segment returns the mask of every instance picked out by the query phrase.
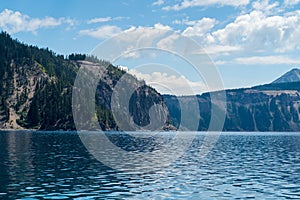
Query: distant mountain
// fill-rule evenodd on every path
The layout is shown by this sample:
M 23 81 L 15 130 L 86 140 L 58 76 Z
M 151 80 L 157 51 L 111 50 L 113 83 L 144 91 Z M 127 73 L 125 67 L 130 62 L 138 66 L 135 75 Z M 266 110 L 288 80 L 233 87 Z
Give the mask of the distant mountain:
M 95 116 L 103 130 L 116 130 L 119 128 L 114 119 L 110 106 L 110 101 L 113 88 L 118 81 L 126 72 L 119 69 L 108 62 L 99 60 L 93 57 L 86 57 L 86 55 L 72 54 L 67 58 L 61 55 L 58 55 L 47 49 L 41 49 L 33 46 L 29 46 L 12 39 L 7 33 L 2 32 L 0 35 L 0 129 L 27 129 L 56 130 L 61 129 L 66 130 L 75 129 L 72 111 L 72 94 L 74 82 L 79 68 L 85 65 L 90 65 L 97 68 L 102 68 L 102 78 L 99 82 L 95 96 L 96 106 L 96 111 Z M 145 85 L 137 90 L 134 94 L 130 102 L 129 110 L 131 119 L 123 119 L 126 120 L 132 120 L 141 126 L 144 126 L 150 123 L 149 108 L 156 103 L 163 103 L 162 96 L 152 88 Z M 135 85 L 141 83 L 135 77 L 128 75 L 131 77 L 128 84 Z M 125 108 L 120 108 L 119 113 L 127 112 Z M 86 127 L 89 128 L 89 122 L 86 122 Z
M 300 81 L 300 69 L 296 68 L 295 68 L 290 71 L 286 73 L 277 79 L 273 82 L 271 83 L 283 83 L 298 82 Z

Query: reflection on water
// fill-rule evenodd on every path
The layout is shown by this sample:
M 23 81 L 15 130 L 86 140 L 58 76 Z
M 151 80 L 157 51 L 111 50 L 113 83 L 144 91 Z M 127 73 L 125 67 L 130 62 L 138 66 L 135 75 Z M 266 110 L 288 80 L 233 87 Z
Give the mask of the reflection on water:
M 202 160 L 199 155 L 200 149 L 204 136 L 199 133 L 183 157 L 179 159 L 168 167 L 149 173 L 118 172 L 107 167 L 95 160 L 82 144 L 76 132 L 2 132 L 0 134 L 0 199 L 16 199 L 20 198 L 41 199 L 79 199 L 83 198 L 94 199 L 139 199 L 143 198 L 158 199 L 203 199 L 222 198 L 229 199 L 242 198 L 273 199 L 300 198 L 300 134 L 258 134 L 249 136 L 245 134 L 223 134 L 212 151 Z M 111 140 L 125 149 L 134 147 L 128 145 L 132 137 L 114 134 L 110 136 Z M 155 142 L 145 142 L 140 146 L 136 144 L 136 148 L 151 149 L 157 148 Z M 129 158 L 126 162 L 135 162 Z

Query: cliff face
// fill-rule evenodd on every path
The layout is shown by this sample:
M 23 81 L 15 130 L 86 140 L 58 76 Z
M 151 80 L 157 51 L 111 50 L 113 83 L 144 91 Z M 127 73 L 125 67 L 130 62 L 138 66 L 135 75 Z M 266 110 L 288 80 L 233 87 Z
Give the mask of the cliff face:
M 226 90 L 227 97 L 227 113 L 223 131 L 300 131 L 300 82 L 295 82 L 293 83 L 271 84 L 246 89 Z M 200 120 L 198 130 L 203 131 L 207 130 L 209 125 L 211 113 L 210 114 L 211 103 L 209 94 L 204 94 L 197 97 L 199 105 Z M 164 99 L 168 107 L 170 114 L 170 119 L 175 126 L 180 123 L 180 108 L 177 99 L 183 98 L 188 105 L 190 97 L 178 97 L 166 95 Z
M 40 49 L 36 47 L 24 45 L 13 39 L 6 33 L 0 33 L 0 129 L 15 129 L 68 130 L 75 129 L 72 111 L 72 91 L 77 72 L 84 65 L 90 65 L 99 68 L 102 66 L 106 66 L 101 79 L 98 84 L 95 97 L 96 103 L 96 111 L 95 116 L 103 130 L 115 130 L 119 129 L 111 111 L 110 103 L 113 88 L 124 73 L 127 73 L 108 63 L 94 58 L 88 58 L 84 61 L 76 60 L 86 56 L 72 56 L 72 59 L 65 59 L 62 55 L 57 55 L 47 49 Z M 164 108 L 162 115 L 167 115 L 167 109 L 160 95 L 153 89 L 147 86 L 143 86 L 138 89 L 130 103 L 130 117 L 139 125 L 144 126 L 150 123 L 149 108 L 155 104 L 162 104 Z M 132 84 L 140 83 L 136 78 L 132 77 Z M 121 109 L 122 113 L 126 111 Z
M 70 129 L 74 127 L 72 120 L 71 103 L 71 87 L 79 66 L 74 61 L 66 60 L 63 56 L 57 55 L 47 49 L 40 49 L 36 47 L 24 45 L 17 41 L 12 39 L 7 33 L 0 33 L 0 95 L 0 128 L 11 129 L 52 129 L 56 128 L 63 129 Z
M 144 81 L 139 81 L 133 76 L 113 66 L 109 63 L 104 61 L 99 61 L 95 63 L 84 61 L 79 61 L 80 66 L 85 68 L 80 73 L 81 80 L 76 84 L 80 87 L 76 90 L 81 90 L 78 99 L 81 105 L 75 105 L 75 109 L 77 113 L 83 113 L 82 107 L 86 105 L 87 97 L 93 91 L 89 89 L 94 85 L 93 80 L 99 80 L 96 88 L 95 101 L 96 103 L 97 119 L 102 130 L 124 130 L 128 131 L 145 130 L 160 130 L 168 125 L 168 111 L 161 95 L 152 88 L 146 85 Z M 92 125 L 95 120 L 88 112 L 83 115 L 79 115 L 76 119 L 80 123 L 80 127 L 83 127 L 87 129 L 97 129 L 97 126 Z M 151 126 L 156 119 L 160 122 L 159 126 Z M 151 114 L 155 114 L 155 116 L 151 116 Z M 88 120 L 85 120 L 85 116 Z
M 19 122 L 25 117 L 25 113 L 28 113 L 30 108 L 31 103 L 31 99 L 35 96 L 38 84 L 49 81 L 48 75 L 42 71 L 39 67 L 37 63 L 31 66 L 26 64 L 23 66 L 18 66 L 12 58 L 8 71 L 5 71 L 2 80 L 2 93 L 1 97 L 0 114 L 0 128 L 11 129 L 9 128 L 19 129 L 23 128 Z
M 246 90 L 242 92 L 228 92 L 228 99 L 227 108 L 228 114 L 225 123 L 224 130 L 233 131 L 300 131 L 300 106 L 300 92 L 291 90 L 292 91 L 280 90 L 263 91 L 253 90 Z

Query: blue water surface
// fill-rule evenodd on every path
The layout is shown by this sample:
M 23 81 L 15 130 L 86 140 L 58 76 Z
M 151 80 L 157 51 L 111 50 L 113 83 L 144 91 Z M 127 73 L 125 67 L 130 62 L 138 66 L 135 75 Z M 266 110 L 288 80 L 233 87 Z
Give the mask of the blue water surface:
M 134 172 L 118 171 L 106 166 L 94 158 L 82 143 L 77 133 L 73 132 L 0 131 L 0 199 L 300 199 L 300 133 L 225 133 L 220 136 L 217 143 L 205 157 L 198 156 L 205 137 L 204 133 L 198 133 L 184 155 L 166 167 L 148 172 Z M 145 136 L 137 140 L 132 136 L 122 133 L 113 133 L 107 133 L 108 138 L 114 143 L 127 151 L 158 149 L 161 142 L 154 142 Z M 166 138 L 166 142 L 172 140 L 172 133 L 162 133 L 159 138 Z M 157 163 L 161 158 L 157 154 Z M 134 162 L 128 158 L 127 162 Z

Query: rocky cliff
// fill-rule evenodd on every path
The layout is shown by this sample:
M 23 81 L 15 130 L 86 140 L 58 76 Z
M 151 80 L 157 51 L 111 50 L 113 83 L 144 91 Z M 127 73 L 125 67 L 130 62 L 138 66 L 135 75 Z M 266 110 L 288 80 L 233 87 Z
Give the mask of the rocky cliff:
M 226 109 L 226 118 L 223 130 L 226 131 L 300 131 L 300 82 L 285 82 L 281 83 L 275 83 L 244 89 L 227 90 L 226 93 L 227 98 Z M 207 130 L 210 122 L 211 115 L 210 110 L 211 106 L 210 95 L 207 93 L 202 95 L 197 96 L 200 116 L 198 130 L 203 131 Z M 180 122 L 180 117 L 181 109 L 177 100 L 184 101 L 188 105 L 191 98 L 187 96 L 183 97 L 179 97 L 164 95 L 164 99 L 168 107 L 170 114 L 170 118 L 173 124 L 177 127 Z M 196 112 L 191 110 L 190 112 Z

